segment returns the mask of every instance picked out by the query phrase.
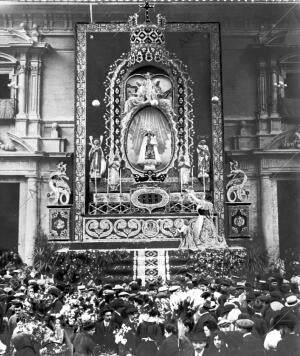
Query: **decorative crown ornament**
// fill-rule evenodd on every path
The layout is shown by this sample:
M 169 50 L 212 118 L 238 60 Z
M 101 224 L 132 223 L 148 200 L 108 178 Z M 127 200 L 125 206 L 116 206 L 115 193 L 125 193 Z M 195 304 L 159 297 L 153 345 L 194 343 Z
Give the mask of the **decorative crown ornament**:
M 145 18 L 145 22 L 138 25 L 138 15 L 136 12 L 134 15 L 130 16 L 128 21 L 129 25 L 130 33 L 130 46 L 129 61 L 131 65 L 142 62 L 143 61 L 152 62 L 152 61 L 165 63 L 168 53 L 165 48 L 165 31 L 166 19 L 159 14 L 156 16 L 157 20 L 157 24 L 151 23 L 148 11 L 151 6 L 147 3 L 142 7 L 146 9 Z

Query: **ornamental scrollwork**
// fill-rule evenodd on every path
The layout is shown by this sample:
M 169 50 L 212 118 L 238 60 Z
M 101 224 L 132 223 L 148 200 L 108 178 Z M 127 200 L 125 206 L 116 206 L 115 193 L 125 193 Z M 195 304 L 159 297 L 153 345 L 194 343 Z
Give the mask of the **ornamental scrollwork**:
M 69 204 L 71 192 L 71 190 L 68 183 L 69 179 L 69 178 L 66 174 L 66 164 L 62 162 L 60 162 L 57 167 L 57 171 L 51 174 L 49 180 L 49 185 L 51 189 L 51 192 L 47 194 L 48 199 L 50 204 L 55 205 L 65 205 Z
M 238 163 L 237 161 L 234 161 L 230 162 L 230 173 L 226 176 L 230 179 L 226 186 L 227 194 L 227 198 L 228 202 L 232 203 L 241 202 L 245 202 L 248 198 L 249 194 L 249 190 L 245 189 L 245 185 L 247 181 L 247 176 L 244 171 L 239 168 L 238 167 Z
M 94 219 L 90 220 L 89 219 L 85 226 L 85 230 L 88 237 L 99 239 L 105 238 L 111 235 L 111 234 L 113 230 L 113 226 L 112 222 L 107 219 L 98 220 Z

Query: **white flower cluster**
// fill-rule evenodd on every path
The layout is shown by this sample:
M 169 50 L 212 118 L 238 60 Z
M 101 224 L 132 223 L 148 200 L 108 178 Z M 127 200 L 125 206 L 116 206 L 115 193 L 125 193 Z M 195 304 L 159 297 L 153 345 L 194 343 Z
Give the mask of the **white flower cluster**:
M 116 332 L 115 336 L 115 340 L 116 344 L 119 344 L 126 345 L 127 341 L 127 339 L 125 337 L 127 334 L 131 329 L 131 327 L 127 326 L 124 324 L 123 324 L 120 329 Z

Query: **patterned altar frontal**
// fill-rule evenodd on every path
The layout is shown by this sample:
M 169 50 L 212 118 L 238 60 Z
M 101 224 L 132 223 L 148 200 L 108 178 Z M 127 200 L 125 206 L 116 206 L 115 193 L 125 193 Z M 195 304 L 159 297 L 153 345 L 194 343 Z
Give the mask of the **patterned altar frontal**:
M 219 28 L 217 24 L 169 24 L 163 15 L 152 16 L 147 9 L 146 16 L 135 14 L 130 16 L 127 24 L 77 24 L 77 69 L 76 80 L 77 86 L 76 109 L 75 148 L 74 237 L 78 241 L 95 239 L 102 243 L 108 240 L 129 241 L 133 239 L 146 243 L 154 239 L 167 242 L 171 239 L 179 241 L 178 230 L 182 224 L 191 225 L 201 207 L 207 207 L 206 200 L 212 204 L 214 211 L 208 211 L 211 221 L 217 228 L 216 234 L 224 236 L 223 151 L 223 138 L 220 72 L 219 39 Z

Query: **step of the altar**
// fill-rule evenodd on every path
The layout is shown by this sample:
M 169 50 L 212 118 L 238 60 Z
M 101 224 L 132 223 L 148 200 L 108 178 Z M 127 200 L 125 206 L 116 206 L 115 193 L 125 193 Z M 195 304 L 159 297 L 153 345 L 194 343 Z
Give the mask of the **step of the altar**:
M 230 247 L 226 249 L 206 249 L 195 251 L 177 248 L 164 248 L 114 249 L 91 249 L 93 248 L 70 249 L 67 245 L 56 252 L 66 256 L 67 260 L 72 260 L 76 265 L 76 260 L 80 260 L 79 264 L 83 270 L 89 271 L 93 276 L 101 279 L 103 283 L 119 284 L 128 283 L 133 280 L 141 279 L 143 286 L 148 282 L 155 281 L 159 279 L 164 282 L 169 280 L 174 281 L 182 281 L 186 278 L 187 274 L 197 276 L 203 273 L 211 276 L 218 275 L 234 274 L 238 276 L 238 271 L 245 262 L 246 256 L 246 249 L 239 246 Z M 58 259 L 62 263 L 63 259 Z
M 111 250 L 124 249 L 128 250 L 151 249 L 175 249 L 179 247 L 181 240 L 176 238 L 170 238 L 166 239 L 160 239 L 158 240 L 154 239 L 150 239 L 128 240 L 130 239 L 122 240 L 110 240 L 84 241 L 68 242 L 63 245 L 67 245 L 70 250 Z

